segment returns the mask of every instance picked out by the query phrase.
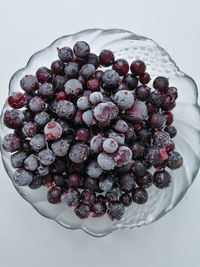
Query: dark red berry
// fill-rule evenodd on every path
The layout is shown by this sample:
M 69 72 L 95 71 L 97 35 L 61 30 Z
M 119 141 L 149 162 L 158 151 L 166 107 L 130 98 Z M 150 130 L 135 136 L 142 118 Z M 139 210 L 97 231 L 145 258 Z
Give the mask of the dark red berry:
M 48 193 L 47 197 L 49 202 L 53 204 L 56 204 L 60 202 L 60 198 L 62 193 L 62 190 L 60 188 L 56 187 L 52 187 L 48 192 Z
M 120 76 L 123 76 L 127 74 L 129 70 L 129 65 L 127 61 L 123 59 L 119 59 L 115 61 L 112 67 Z
M 52 62 L 51 67 L 51 71 L 56 75 L 62 75 L 64 71 L 64 64 L 63 62 L 59 60 L 56 60 Z
M 165 170 L 163 171 L 158 171 L 154 173 L 153 178 L 153 182 L 155 186 L 161 189 L 169 186 L 171 182 L 171 178 L 170 174 L 166 171 Z
M 56 94 L 56 100 L 58 101 L 62 100 L 66 100 L 67 98 L 67 93 L 66 95 L 65 91 L 61 91 L 57 93 Z
M 27 100 L 26 95 L 23 94 L 19 92 L 13 92 L 8 98 L 8 103 L 11 107 L 15 109 L 19 109 L 23 107 L 27 104 Z
M 161 91 L 164 92 L 166 91 L 169 85 L 169 83 L 168 78 L 160 76 L 160 77 L 155 78 L 153 83 L 153 87 L 156 89 Z
M 142 204 L 146 203 L 148 199 L 148 195 L 147 191 L 143 188 L 137 187 L 139 188 L 134 189 L 132 193 L 132 197 L 133 201 L 137 203 L 138 204 Z
M 100 81 L 96 78 L 91 78 L 91 79 L 87 81 L 87 88 L 92 91 L 98 91 L 100 87 Z
M 99 61 L 100 65 L 107 66 L 109 66 L 113 64 L 115 60 L 115 58 L 113 52 L 109 50 L 105 49 L 103 50 L 102 50 L 99 56 Z
M 135 62 L 134 60 L 130 66 L 130 69 L 133 74 L 137 76 L 141 75 L 142 73 L 143 75 L 146 69 L 146 66 L 144 62 L 141 60 L 135 60 Z
M 143 73 L 145 74 L 141 74 L 139 77 L 139 80 L 141 84 L 148 84 L 150 81 L 150 75 L 147 73 Z

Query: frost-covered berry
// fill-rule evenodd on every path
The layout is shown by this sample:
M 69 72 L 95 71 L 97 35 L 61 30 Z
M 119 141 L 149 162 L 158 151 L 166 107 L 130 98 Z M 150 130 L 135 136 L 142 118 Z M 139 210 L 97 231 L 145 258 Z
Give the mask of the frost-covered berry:
M 89 176 L 93 178 L 97 178 L 101 175 L 103 171 L 98 164 L 97 161 L 93 161 L 91 162 L 90 162 L 86 168 L 86 172 Z
M 117 164 L 114 159 L 113 156 L 105 152 L 101 152 L 98 156 L 97 161 L 100 167 L 104 170 L 113 170 L 114 168 Z
M 78 108 L 81 110 L 85 110 L 90 108 L 90 103 L 88 99 L 89 98 L 85 96 L 81 96 L 83 97 L 78 98 L 77 103 Z
M 62 134 L 62 128 L 60 124 L 54 121 L 47 123 L 44 129 L 44 132 L 46 140 L 56 140 L 60 138 Z
M 134 98 L 133 94 L 129 91 L 125 90 L 121 90 L 117 92 L 114 96 L 114 101 L 118 106 L 119 108 L 123 110 L 127 110 L 127 109 L 131 108 L 134 102 Z
M 17 170 L 16 170 L 13 175 L 13 179 L 16 184 L 20 186 L 25 186 L 29 185 L 32 181 L 33 180 L 33 176 L 32 172 L 28 171 L 24 170 L 26 169 L 21 168 Z
M 62 138 L 60 138 L 60 139 L 53 142 L 51 146 L 52 151 L 53 151 L 56 156 L 62 157 L 66 155 L 69 149 L 70 144 L 69 140 Z
M 117 141 L 111 138 L 106 138 L 104 142 L 103 143 L 103 150 L 108 153 L 114 153 L 118 148 L 118 143 L 116 142 Z

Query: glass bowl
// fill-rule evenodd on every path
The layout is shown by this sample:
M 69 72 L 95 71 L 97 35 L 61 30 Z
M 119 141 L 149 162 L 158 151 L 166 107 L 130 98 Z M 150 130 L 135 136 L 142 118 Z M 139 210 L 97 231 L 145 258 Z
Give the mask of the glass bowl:
M 12 76 L 9 86 L 9 93 L 20 90 L 19 83 L 20 79 L 26 74 L 34 74 L 40 66 L 50 66 L 51 62 L 57 58 L 57 47 L 69 46 L 72 47 L 76 41 L 83 40 L 89 43 L 91 47 L 91 51 L 98 54 L 102 49 L 107 48 L 113 50 L 116 58 L 124 58 L 131 62 L 136 59 L 144 60 L 147 66 L 147 69 L 151 76 L 152 80 L 157 76 L 164 76 L 168 77 L 171 85 L 177 87 L 179 92 L 179 96 L 176 107 L 173 111 L 175 118 L 174 124 L 177 129 L 178 133 L 174 140 L 176 146 L 176 150 L 181 153 L 184 159 L 184 164 L 180 169 L 171 172 L 172 178 L 172 185 L 166 189 L 161 190 L 153 186 L 148 189 L 149 199 L 147 203 L 143 205 L 133 204 L 127 208 L 124 217 L 119 221 L 112 221 L 106 216 L 98 218 L 90 218 L 82 220 L 75 215 L 72 208 L 66 208 L 62 204 L 52 205 L 47 200 L 47 187 L 42 187 L 36 190 L 32 190 L 28 187 L 19 187 L 13 181 L 12 176 L 14 170 L 10 163 L 10 153 L 5 152 L 1 147 L 2 158 L 5 168 L 15 187 L 22 197 L 30 203 L 41 215 L 54 220 L 63 226 L 69 229 L 81 229 L 94 236 L 104 236 L 117 229 L 128 228 L 149 224 L 155 221 L 164 215 L 178 204 L 195 178 L 199 169 L 200 161 L 200 109 L 197 102 L 198 96 L 197 87 L 193 79 L 181 71 L 176 65 L 167 52 L 152 40 L 132 33 L 128 31 L 119 29 L 111 29 L 107 30 L 97 29 L 89 29 L 73 34 L 64 36 L 58 39 L 46 48 L 34 54 L 30 59 L 25 67 L 19 70 Z M 1 139 L 11 131 L 3 125 L 3 117 L 1 114 Z M 7 101 L 3 107 L 2 114 L 8 107 Z

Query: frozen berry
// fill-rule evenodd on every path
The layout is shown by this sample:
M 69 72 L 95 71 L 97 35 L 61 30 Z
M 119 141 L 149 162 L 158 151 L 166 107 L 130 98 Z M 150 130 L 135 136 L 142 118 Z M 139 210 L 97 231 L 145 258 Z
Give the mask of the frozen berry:
M 24 170 L 26 169 L 20 168 L 15 171 L 13 175 L 13 179 L 16 184 L 20 186 L 25 186 L 30 185 L 30 184 L 33 180 L 33 176 L 32 172 L 28 171 Z
M 48 200 L 51 204 L 56 204 L 60 202 L 61 194 L 62 194 L 62 190 L 60 188 L 56 187 L 52 187 L 48 192 L 47 196 Z
M 62 134 L 62 128 L 60 124 L 54 121 L 47 123 L 44 129 L 44 132 L 46 140 L 56 140 L 60 138 Z
M 139 188 L 141 187 L 134 189 L 132 193 L 132 197 L 133 201 L 137 203 L 138 204 L 145 204 L 143 203 L 147 202 L 148 198 L 148 194 L 146 190 L 143 188 Z
M 166 171 L 165 170 L 163 171 L 158 171 L 154 173 L 153 178 L 153 182 L 156 187 L 161 188 L 159 189 L 165 188 L 169 186 L 171 182 L 171 178 L 170 174 Z
M 123 59 L 119 59 L 115 61 L 112 68 L 121 76 L 123 76 L 127 74 L 129 70 L 129 65 L 127 61 Z
M 99 55 L 99 63 L 104 66 L 109 66 L 113 64 L 115 59 L 114 56 L 113 52 L 109 50 L 105 49 L 104 50 L 103 49 Z
M 23 94 L 19 92 L 12 92 L 12 93 L 8 98 L 8 103 L 11 107 L 15 109 L 19 109 L 23 107 L 27 104 L 27 100 L 26 95 Z

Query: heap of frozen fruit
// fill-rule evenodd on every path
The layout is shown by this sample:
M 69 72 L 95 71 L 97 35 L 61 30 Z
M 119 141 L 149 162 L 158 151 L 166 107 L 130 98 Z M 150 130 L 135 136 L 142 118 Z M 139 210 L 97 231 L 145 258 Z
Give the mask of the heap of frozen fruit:
M 5 136 L 2 147 L 8 152 L 15 152 L 11 157 L 11 165 L 16 169 L 13 175 L 14 182 L 20 186 L 28 186 L 32 189 L 36 189 L 43 185 L 49 188 L 47 197 L 48 201 L 53 204 L 61 202 L 65 205 L 73 207 L 76 215 L 82 218 L 86 218 L 90 215 L 94 217 L 103 216 L 106 212 L 110 218 L 120 220 L 124 214 L 126 206 L 130 205 L 133 201 L 135 205 L 145 203 L 148 198 L 147 188 L 153 184 L 159 188 L 168 187 L 171 181 L 171 176 L 165 169 L 167 167 L 173 170 L 179 168 L 183 162 L 181 155 L 173 150 L 176 148 L 172 139 L 176 134 L 176 128 L 172 126 L 173 118 L 171 111 L 175 106 L 178 95 L 176 87 L 169 87 L 169 80 L 164 77 L 156 77 L 153 82 L 153 89 L 148 86 L 150 75 L 146 72 L 146 64 L 139 59 L 132 62 L 129 73 L 129 63 L 124 59 L 115 59 L 113 52 L 109 50 L 103 50 L 98 56 L 90 51 L 89 45 L 83 41 L 79 41 L 74 45 L 73 50 L 69 47 L 58 48 L 58 59 L 51 63 L 50 69 L 41 66 L 36 72 L 35 76 L 29 74 L 21 79 L 20 86 L 24 92 L 13 92 L 8 98 L 8 103 L 12 109 L 6 110 L 4 116 L 4 124 L 15 131 Z M 149 172 L 151 167 L 155 167 L 155 173 Z M 102 67 L 109 67 L 104 71 L 97 69 Z

